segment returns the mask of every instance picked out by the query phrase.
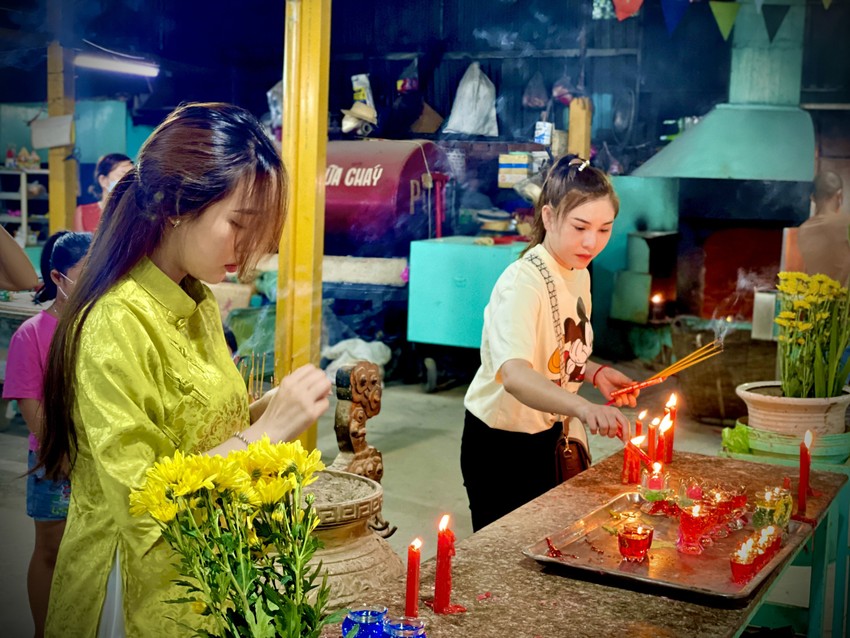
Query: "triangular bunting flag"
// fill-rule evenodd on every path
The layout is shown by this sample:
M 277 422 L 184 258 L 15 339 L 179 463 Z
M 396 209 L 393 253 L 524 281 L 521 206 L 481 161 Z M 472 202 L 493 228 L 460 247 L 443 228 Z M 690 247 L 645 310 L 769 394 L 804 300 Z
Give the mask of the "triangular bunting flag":
M 755 4 L 757 13 L 761 14 L 762 10 L 762 5 L 764 4 L 764 0 L 755 0 Z
M 790 8 L 790 5 L 765 5 L 763 9 L 763 17 L 770 41 L 772 43 L 775 36 Z
M 827 10 L 830 8 L 832 1 L 833 0 L 822 0 L 822 3 L 825 9 Z
M 667 29 L 670 36 L 674 32 L 684 15 L 690 4 L 689 0 L 661 0 L 662 8 Z
M 613 0 L 613 3 L 618 21 L 622 21 L 636 14 L 643 4 L 643 0 Z
M 711 9 L 724 40 L 728 40 L 730 34 L 739 10 L 741 6 L 736 2 L 729 2 L 713 0 L 709 2 Z

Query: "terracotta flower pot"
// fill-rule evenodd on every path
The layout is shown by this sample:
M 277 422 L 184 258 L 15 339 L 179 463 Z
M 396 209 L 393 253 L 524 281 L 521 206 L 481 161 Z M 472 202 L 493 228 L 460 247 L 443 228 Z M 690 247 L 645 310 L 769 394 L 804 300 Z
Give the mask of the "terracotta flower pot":
M 801 437 L 808 429 L 817 435 L 840 434 L 845 431 L 845 417 L 850 401 L 850 386 L 845 386 L 840 396 L 827 398 L 795 398 L 782 396 L 781 381 L 763 381 L 742 384 L 736 387 L 736 392 L 747 405 L 749 419 L 748 424 L 752 428 Z

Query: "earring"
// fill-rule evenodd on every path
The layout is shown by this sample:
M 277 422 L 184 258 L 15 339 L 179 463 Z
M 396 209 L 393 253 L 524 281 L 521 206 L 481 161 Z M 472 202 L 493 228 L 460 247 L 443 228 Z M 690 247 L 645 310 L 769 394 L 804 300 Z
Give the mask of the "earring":
M 180 224 L 182 220 L 178 218 L 172 218 L 169 220 L 173 228 L 177 228 Z

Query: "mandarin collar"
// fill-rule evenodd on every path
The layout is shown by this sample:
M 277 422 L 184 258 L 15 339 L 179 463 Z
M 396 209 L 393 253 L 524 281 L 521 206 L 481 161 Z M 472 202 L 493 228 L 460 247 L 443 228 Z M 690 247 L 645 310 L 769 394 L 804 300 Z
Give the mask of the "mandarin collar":
M 202 296 L 199 283 L 194 278 L 187 276 L 183 281 L 183 285 L 178 285 L 153 263 L 146 255 L 130 272 L 130 276 L 175 319 L 186 319 L 194 313 Z

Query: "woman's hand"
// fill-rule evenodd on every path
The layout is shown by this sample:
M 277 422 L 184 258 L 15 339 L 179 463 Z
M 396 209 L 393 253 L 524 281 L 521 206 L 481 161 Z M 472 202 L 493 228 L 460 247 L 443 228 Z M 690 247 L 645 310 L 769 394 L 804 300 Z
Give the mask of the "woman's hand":
M 628 420 L 618 408 L 596 404 L 586 401 L 586 405 L 579 411 L 578 418 L 587 425 L 591 433 L 598 434 L 612 438 L 620 436 L 622 439 L 622 432 L 629 432 L 630 425 Z
M 606 400 L 611 400 L 611 392 L 630 385 L 636 383 L 626 375 L 611 367 L 606 366 L 599 369 L 596 374 L 594 379 L 595 385 Z M 636 407 L 636 400 L 639 394 L 639 390 L 634 390 L 631 392 L 619 395 L 613 399 L 613 405 L 619 407 L 627 406 L 632 407 Z
M 329 395 L 331 391 L 331 384 L 324 372 L 310 363 L 296 370 L 282 380 L 278 388 L 269 392 L 256 402 L 256 409 L 252 404 L 252 421 L 256 410 L 258 412 L 256 425 L 267 433 L 273 441 L 288 441 L 294 439 L 321 416 L 329 408 Z

